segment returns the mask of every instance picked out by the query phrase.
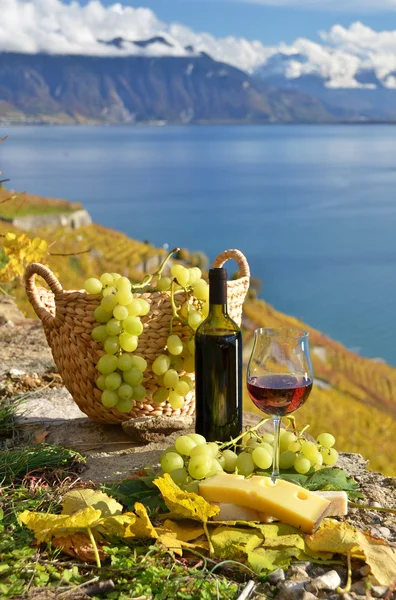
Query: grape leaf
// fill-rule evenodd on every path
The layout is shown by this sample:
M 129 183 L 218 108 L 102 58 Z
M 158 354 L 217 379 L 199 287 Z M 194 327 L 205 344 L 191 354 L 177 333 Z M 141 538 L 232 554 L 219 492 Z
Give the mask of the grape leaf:
M 202 497 L 196 494 L 183 491 L 175 484 L 169 474 L 165 474 L 164 477 L 159 477 L 153 481 L 160 491 L 167 507 L 171 511 L 183 517 L 189 518 L 203 522 L 207 522 L 209 518 L 219 513 L 219 507 L 209 503 Z
M 297 548 L 287 547 L 288 548 L 274 549 L 260 548 L 247 554 L 247 563 L 256 573 L 260 573 L 263 571 L 271 572 L 280 568 L 287 569 L 294 557 L 296 560 L 303 560 L 310 559 L 304 553 L 303 551 Z
M 211 532 L 210 539 L 214 550 L 215 556 L 221 559 L 245 560 L 247 554 L 263 543 L 263 537 L 259 532 L 254 529 L 231 527 L 221 525 Z
M 358 491 L 360 486 L 353 478 L 348 476 L 343 470 L 335 467 L 329 467 L 327 468 L 323 468 L 309 476 L 304 485 L 307 489 L 312 491 L 323 490 L 346 491 L 351 498 L 363 497 L 363 495 Z
M 133 510 L 135 502 L 139 502 L 143 504 L 151 511 L 159 510 L 166 510 L 166 506 L 157 487 L 153 485 L 153 481 L 158 475 L 142 477 L 133 479 L 129 478 L 125 479 L 118 483 L 110 485 L 103 486 L 103 490 L 123 504 L 129 510 Z
M 66 554 L 74 558 L 77 558 L 84 562 L 95 562 L 96 558 L 93 546 L 88 535 L 83 533 L 74 533 L 76 534 L 52 539 L 51 543 L 53 547 L 59 548 Z M 101 560 L 103 560 L 107 557 L 102 547 L 107 543 L 98 541 L 97 546 L 98 553 Z
M 122 513 L 123 506 L 103 492 L 91 489 L 78 489 L 66 493 L 63 499 L 63 503 L 62 514 L 70 515 L 88 506 L 92 506 L 96 509 L 101 511 L 102 516 L 118 515 Z
M 151 538 L 158 539 L 158 535 L 156 531 L 151 522 L 146 509 L 144 505 L 140 503 L 135 503 L 134 507 L 136 515 L 135 515 L 133 520 L 131 520 L 125 531 L 124 537 Z M 128 514 L 133 514 L 131 513 L 125 513 Z
M 384 541 L 374 538 L 372 536 L 359 532 L 358 535 L 359 545 L 365 556 L 366 563 L 369 565 L 374 576 L 379 582 L 382 585 L 390 587 L 395 584 L 396 576 L 396 550 L 387 545 Z

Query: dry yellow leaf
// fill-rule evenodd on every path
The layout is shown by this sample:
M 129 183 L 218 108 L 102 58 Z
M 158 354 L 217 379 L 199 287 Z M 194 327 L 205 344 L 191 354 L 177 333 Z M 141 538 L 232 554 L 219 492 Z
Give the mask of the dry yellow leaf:
M 382 541 L 360 532 L 358 534 L 358 543 L 364 554 L 366 563 L 369 565 L 373 574 L 380 584 L 386 586 L 390 586 L 396 582 L 396 550 L 392 548 Z
M 172 512 L 182 517 L 189 518 L 203 522 L 207 522 L 209 518 L 219 513 L 219 507 L 210 504 L 202 497 L 196 494 L 183 491 L 175 484 L 169 474 L 165 474 L 164 477 L 157 478 L 153 482 L 159 489 L 168 508 Z
M 132 513 L 124 513 L 131 516 L 130 522 L 125 531 L 124 537 L 126 538 L 130 537 L 145 538 L 158 538 L 158 535 L 156 531 L 151 522 L 146 509 L 144 505 L 140 503 L 135 503 L 134 508 L 136 514 Z
M 49 541 L 54 537 L 60 537 L 93 527 L 100 521 L 101 511 L 97 510 L 92 507 L 88 507 L 72 515 L 58 515 L 43 513 L 31 512 L 26 510 L 19 515 L 19 520 L 34 532 L 36 539 L 40 542 Z

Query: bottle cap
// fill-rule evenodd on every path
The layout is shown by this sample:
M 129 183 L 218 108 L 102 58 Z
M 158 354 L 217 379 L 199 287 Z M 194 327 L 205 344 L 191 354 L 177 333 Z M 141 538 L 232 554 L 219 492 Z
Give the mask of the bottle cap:
M 209 270 L 209 281 L 214 280 L 227 280 L 227 272 L 225 268 L 213 268 Z

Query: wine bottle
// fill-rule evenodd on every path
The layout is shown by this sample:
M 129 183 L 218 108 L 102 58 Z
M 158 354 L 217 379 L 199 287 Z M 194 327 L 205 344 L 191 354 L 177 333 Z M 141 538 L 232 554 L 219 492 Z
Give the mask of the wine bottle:
M 195 346 L 196 432 L 204 436 L 209 441 L 227 441 L 241 433 L 242 427 L 242 341 L 240 327 L 227 315 L 227 271 L 223 268 L 217 268 L 209 270 L 209 310 L 208 317 L 196 330 Z

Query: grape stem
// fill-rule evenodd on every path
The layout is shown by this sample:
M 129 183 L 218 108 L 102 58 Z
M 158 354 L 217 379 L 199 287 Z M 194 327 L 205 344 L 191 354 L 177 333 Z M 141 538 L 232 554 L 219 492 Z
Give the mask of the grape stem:
M 180 251 L 180 248 L 176 247 L 170 251 L 164 260 L 161 264 L 158 270 L 152 274 L 146 275 L 140 284 L 136 284 L 132 287 L 132 291 L 135 291 L 147 287 L 154 277 L 160 277 L 167 263 L 173 254 Z
M 222 450 L 230 446 L 236 446 L 238 442 L 242 439 L 247 435 L 253 433 L 259 429 L 265 423 L 271 419 L 269 418 L 263 418 L 258 424 L 251 428 L 247 430 L 235 438 L 232 439 L 228 442 L 226 442 L 221 445 L 220 444 L 219 450 Z
M 342 595 L 347 593 L 351 590 L 352 578 L 352 577 L 351 555 L 349 551 L 347 554 L 347 580 L 346 584 L 344 588 L 339 587 L 338 586 L 336 590 L 338 594 Z
M 382 512 L 388 512 L 386 513 L 396 514 L 396 508 L 392 508 L 380 507 L 369 505 L 361 504 L 350 501 L 349 504 L 352 508 L 362 509 L 367 510 L 374 510 Z

